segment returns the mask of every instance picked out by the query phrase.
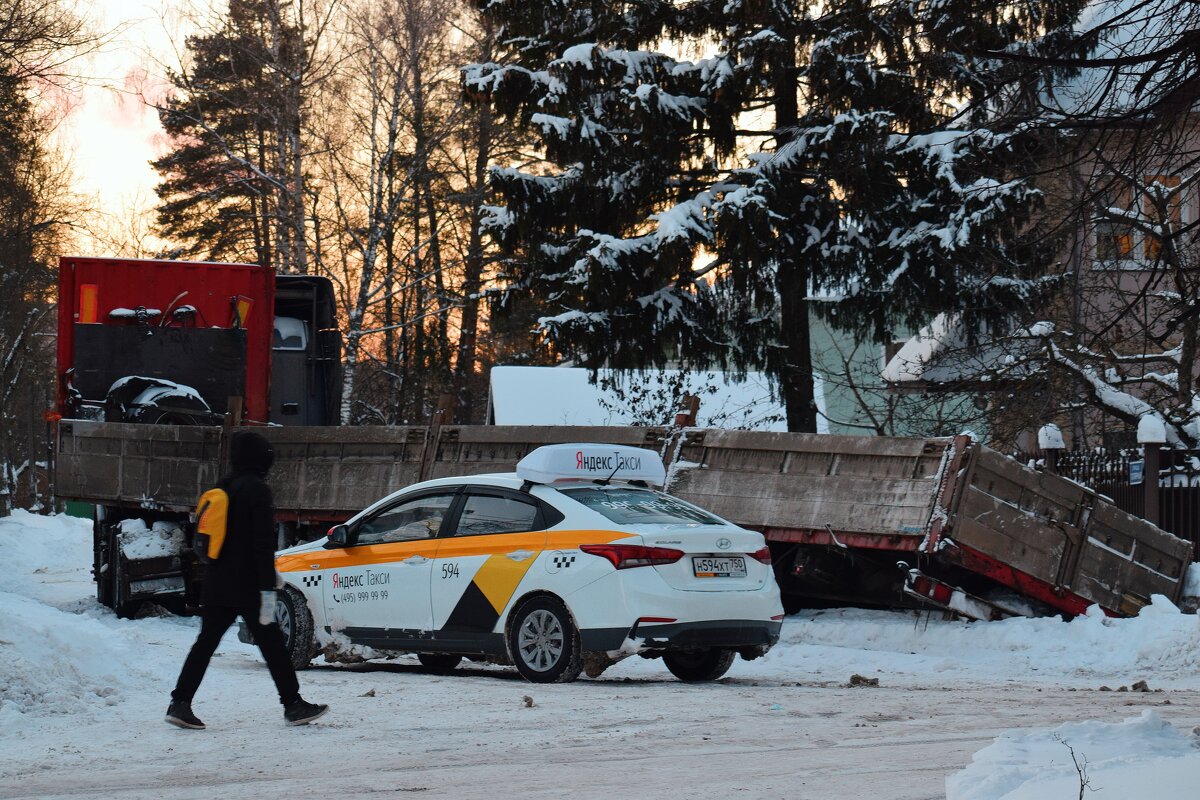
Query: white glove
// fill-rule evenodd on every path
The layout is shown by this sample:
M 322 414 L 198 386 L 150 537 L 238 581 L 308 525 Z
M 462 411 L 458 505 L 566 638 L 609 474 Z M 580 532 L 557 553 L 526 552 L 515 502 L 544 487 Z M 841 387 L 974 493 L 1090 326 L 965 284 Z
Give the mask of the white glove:
M 260 592 L 260 606 L 258 620 L 259 624 L 264 625 L 275 624 L 276 600 L 276 592 L 273 590 L 265 590 Z

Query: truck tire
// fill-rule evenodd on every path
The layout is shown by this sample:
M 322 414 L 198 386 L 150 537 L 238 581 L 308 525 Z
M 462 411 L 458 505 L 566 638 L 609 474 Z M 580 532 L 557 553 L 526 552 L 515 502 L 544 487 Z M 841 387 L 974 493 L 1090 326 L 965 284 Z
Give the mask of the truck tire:
M 580 637 L 571 617 L 565 606 L 555 597 L 544 595 L 533 597 L 521 604 L 512 615 L 508 630 L 508 647 L 512 660 L 518 671 L 525 679 L 535 683 L 564 683 L 574 681 L 583 669 Z
M 289 586 L 277 592 L 276 620 L 283 635 L 285 647 L 293 668 L 297 670 L 307 669 L 315 653 L 314 646 L 314 621 L 304 596 L 297 590 Z
M 128 619 L 133 618 L 140 607 L 141 603 L 130 600 L 130 592 L 129 579 L 126 561 L 121 553 L 120 542 L 118 538 L 119 525 L 109 526 L 108 535 L 108 549 L 109 559 L 108 570 L 106 574 L 110 581 L 111 601 L 111 607 L 119 618 Z
M 110 563 L 109 572 L 111 576 L 112 609 L 119 618 L 126 619 L 132 619 L 135 615 L 139 604 L 131 601 L 129 597 L 129 583 L 127 573 L 121 558 L 118 554 Z
M 663 654 L 663 660 L 669 671 L 683 682 L 706 682 L 720 679 L 730 668 L 736 655 L 735 650 L 728 648 L 711 648 L 706 650 L 694 651 L 670 652 Z
M 102 521 L 100 508 L 96 507 L 93 518 L 93 576 L 96 586 L 96 597 L 99 604 L 109 608 L 113 607 L 111 568 L 111 542 L 108 536 L 107 525 Z

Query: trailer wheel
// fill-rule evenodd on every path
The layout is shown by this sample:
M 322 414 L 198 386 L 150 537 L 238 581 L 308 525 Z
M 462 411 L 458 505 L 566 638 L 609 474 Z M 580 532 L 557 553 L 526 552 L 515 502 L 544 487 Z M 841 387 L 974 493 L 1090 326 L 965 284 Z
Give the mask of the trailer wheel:
M 294 588 L 288 586 L 277 593 L 276 619 L 284 638 L 284 644 L 293 667 L 298 670 L 308 669 L 314 653 L 314 621 L 304 596 Z
M 730 668 L 736 655 L 732 648 L 711 648 L 706 650 L 692 651 L 668 652 L 663 655 L 663 660 L 669 671 L 683 682 L 703 682 L 714 681 L 722 677 Z

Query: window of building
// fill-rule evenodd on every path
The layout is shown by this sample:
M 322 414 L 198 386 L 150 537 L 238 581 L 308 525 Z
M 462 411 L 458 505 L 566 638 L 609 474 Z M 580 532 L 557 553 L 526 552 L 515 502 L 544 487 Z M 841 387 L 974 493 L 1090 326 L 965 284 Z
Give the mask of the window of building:
M 1111 209 L 1122 212 L 1138 211 L 1152 222 L 1161 221 L 1165 213 L 1175 227 L 1184 224 L 1185 211 L 1182 192 L 1169 193 L 1181 184 L 1179 176 L 1147 174 L 1136 187 L 1121 179 L 1115 179 L 1100 192 L 1096 205 L 1101 209 Z M 1094 258 L 1099 263 L 1134 262 L 1146 263 L 1156 261 L 1161 254 L 1161 241 L 1155 236 L 1117 219 L 1107 219 L 1101 211 L 1094 227 Z M 1168 193 L 1166 209 L 1162 207 L 1157 199 L 1165 189 Z

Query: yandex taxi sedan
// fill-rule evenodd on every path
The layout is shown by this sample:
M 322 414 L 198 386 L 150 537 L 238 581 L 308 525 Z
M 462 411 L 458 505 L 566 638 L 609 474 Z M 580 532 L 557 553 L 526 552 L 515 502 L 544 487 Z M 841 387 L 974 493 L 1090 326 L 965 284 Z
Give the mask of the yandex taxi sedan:
M 302 667 L 319 650 L 332 657 L 362 655 L 362 648 L 386 652 L 414 652 L 431 669 L 452 669 L 463 657 L 511 663 L 531 682 L 573 681 L 585 668 L 592 677 L 625 656 L 661 657 L 671 672 L 684 681 L 716 680 L 727 671 L 736 655 L 753 660 L 778 640 L 783 612 L 764 537 L 649 487 L 665 482 L 658 454 L 637 448 L 587 444 L 540 447 L 520 462 L 515 473 L 432 480 L 395 492 L 331 531 L 328 538 L 279 552 L 276 564 L 285 581 L 278 614 L 294 663 Z

